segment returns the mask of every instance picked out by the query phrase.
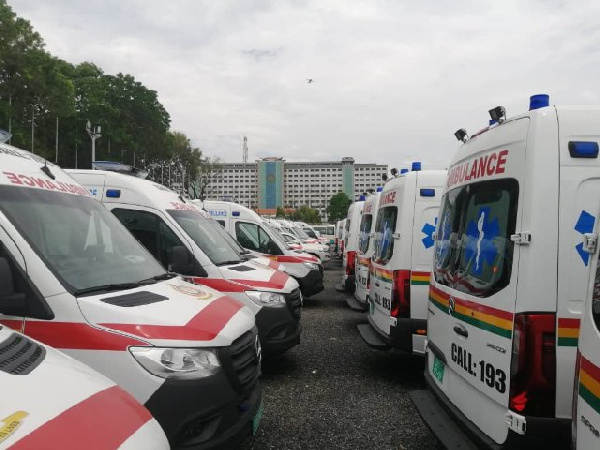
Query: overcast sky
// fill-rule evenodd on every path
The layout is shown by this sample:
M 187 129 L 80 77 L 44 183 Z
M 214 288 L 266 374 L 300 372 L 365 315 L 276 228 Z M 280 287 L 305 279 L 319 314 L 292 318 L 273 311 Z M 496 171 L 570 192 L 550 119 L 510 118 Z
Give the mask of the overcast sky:
M 552 104 L 599 104 L 600 83 L 600 2 L 576 1 L 395 0 L 237 0 L 7 0 L 17 14 L 29 20 L 44 39 L 49 52 L 72 63 L 92 61 L 109 74 L 128 73 L 154 91 L 170 114 L 172 129 L 184 132 L 204 153 L 229 162 L 242 161 L 242 136 L 248 136 L 250 160 L 268 156 L 280 156 L 289 161 L 336 160 L 348 155 L 363 163 L 384 163 L 401 168 L 416 160 L 422 160 L 424 168 L 444 168 L 457 145 L 453 132 L 463 126 L 470 134 L 487 125 L 489 108 L 503 104 L 510 116 L 526 111 L 530 94 L 548 93 Z

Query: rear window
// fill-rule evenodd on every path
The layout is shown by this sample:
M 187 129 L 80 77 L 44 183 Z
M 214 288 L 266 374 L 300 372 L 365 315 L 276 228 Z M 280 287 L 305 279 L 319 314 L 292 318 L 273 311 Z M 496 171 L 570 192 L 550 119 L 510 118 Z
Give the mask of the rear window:
M 373 218 L 372 214 L 362 215 L 360 226 L 359 239 L 358 247 L 360 253 L 365 254 L 368 250 L 370 239 L 370 234 Z
M 395 231 L 397 215 L 397 207 L 393 206 L 381 208 L 378 213 L 375 229 L 374 244 L 374 257 L 376 262 L 382 264 L 387 264 L 393 254 L 394 241 L 393 236 Z
M 435 251 L 434 275 L 436 282 L 477 297 L 488 297 L 506 287 L 510 282 L 514 244 L 509 238 L 515 232 L 518 196 L 518 181 L 511 179 L 505 180 L 485 181 L 456 188 L 446 194 L 442 201 Z

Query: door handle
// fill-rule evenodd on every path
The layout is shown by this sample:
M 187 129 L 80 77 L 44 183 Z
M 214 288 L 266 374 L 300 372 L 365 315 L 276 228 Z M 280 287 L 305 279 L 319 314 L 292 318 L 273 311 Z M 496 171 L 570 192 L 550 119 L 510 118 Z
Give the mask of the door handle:
M 454 332 L 457 334 L 466 338 L 468 338 L 468 332 L 466 328 L 462 325 L 460 324 L 456 324 L 453 328 Z

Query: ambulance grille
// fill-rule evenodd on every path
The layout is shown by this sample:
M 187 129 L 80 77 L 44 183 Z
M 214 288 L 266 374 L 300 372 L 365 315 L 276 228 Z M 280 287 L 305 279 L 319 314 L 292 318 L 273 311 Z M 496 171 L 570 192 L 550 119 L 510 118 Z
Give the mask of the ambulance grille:
M 293 315 L 299 321 L 301 316 L 302 302 L 302 298 L 301 294 L 300 289 L 296 289 L 286 296 L 286 303 Z
M 243 393 L 250 391 L 260 375 L 261 367 L 261 348 L 257 338 L 257 329 L 255 328 L 245 333 L 233 342 L 230 347 L 226 348 L 226 354 L 224 360 L 224 367 L 237 391 Z
M 0 371 L 14 375 L 26 375 L 32 372 L 45 358 L 45 348 L 25 337 L 12 333 L 4 342 L 0 343 Z

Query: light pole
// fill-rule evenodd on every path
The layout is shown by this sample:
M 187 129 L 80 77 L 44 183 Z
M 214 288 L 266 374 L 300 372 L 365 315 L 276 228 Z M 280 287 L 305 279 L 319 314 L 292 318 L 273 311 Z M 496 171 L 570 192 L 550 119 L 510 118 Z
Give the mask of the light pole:
M 95 126 L 92 130 L 90 121 L 88 120 L 86 124 L 86 130 L 91 139 L 92 147 L 92 165 L 95 161 L 95 140 L 101 137 L 101 127 L 99 126 Z

